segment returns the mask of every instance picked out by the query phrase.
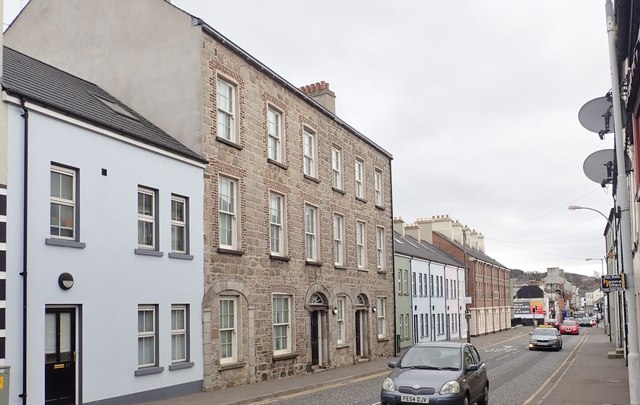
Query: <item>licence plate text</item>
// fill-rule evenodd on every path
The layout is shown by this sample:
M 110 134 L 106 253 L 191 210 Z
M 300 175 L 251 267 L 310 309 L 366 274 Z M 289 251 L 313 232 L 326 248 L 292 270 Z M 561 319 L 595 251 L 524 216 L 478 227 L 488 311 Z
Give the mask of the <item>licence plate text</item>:
M 429 403 L 429 398 L 425 396 L 407 395 L 401 395 L 401 402 L 420 403 L 425 404 Z

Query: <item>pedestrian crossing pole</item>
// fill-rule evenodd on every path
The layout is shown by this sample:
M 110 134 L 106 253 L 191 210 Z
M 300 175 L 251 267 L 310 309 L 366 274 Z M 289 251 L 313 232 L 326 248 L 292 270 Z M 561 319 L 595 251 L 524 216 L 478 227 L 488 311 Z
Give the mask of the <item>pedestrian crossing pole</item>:
M 640 405 L 640 356 L 638 352 L 638 332 L 632 249 L 631 233 L 630 203 L 628 191 L 628 184 L 626 174 L 625 145 L 624 130 L 622 124 L 622 118 L 619 76 L 616 51 L 616 26 L 613 5 L 611 0 L 607 0 L 605 5 L 612 89 L 612 101 L 614 113 L 614 144 L 617 173 L 617 211 L 620 216 L 620 225 L 619 236 L 621 240 L 622 267 L 626 281 L 625 293 L 626 297 L 628 332 L 627 336 L 629 389 L 631 405 Z

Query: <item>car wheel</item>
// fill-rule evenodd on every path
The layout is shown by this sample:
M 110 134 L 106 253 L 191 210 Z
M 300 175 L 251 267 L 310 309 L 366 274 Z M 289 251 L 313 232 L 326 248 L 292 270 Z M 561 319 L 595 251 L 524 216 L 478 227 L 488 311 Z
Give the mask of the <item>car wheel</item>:
M 477 402 L 477 405 L 488 405 L 489 401 L 489 392 L 488 385 L 485 385 L 483 392 L 482 398 Z

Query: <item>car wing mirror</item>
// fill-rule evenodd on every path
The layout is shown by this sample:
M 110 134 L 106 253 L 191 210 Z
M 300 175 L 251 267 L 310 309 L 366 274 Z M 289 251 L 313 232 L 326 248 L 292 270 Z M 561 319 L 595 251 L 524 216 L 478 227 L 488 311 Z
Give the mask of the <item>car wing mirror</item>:
M 468 366 L 467 366 L 466 370 L 469 371 L 477 371 L 479 369 L 479 365 L 477 364 L 472 364 Z
M 388 364 L 388 367 L 391 368 L 395 368 L 397 365 L 398 364 L 394 361 L 390 361 Z

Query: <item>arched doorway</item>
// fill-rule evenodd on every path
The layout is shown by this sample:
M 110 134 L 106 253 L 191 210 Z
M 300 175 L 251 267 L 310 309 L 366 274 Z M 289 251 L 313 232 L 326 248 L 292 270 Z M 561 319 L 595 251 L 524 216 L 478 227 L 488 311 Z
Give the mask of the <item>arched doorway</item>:
M 311 367 L 325 367 L 328 363 L 328 333 L 327 322 L 328 300 L 322 293 L 316 292 L 310 296 L 309 302 L 310 324 Z
M 355 306 L 355 353 L 356 359 L 365 359 L 369 358 L 369 338 L 368 315 L 369 313 L 368 300 L 365 294 L 360 294 L 356 297 Z

